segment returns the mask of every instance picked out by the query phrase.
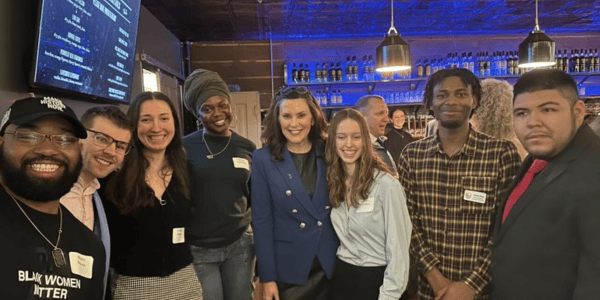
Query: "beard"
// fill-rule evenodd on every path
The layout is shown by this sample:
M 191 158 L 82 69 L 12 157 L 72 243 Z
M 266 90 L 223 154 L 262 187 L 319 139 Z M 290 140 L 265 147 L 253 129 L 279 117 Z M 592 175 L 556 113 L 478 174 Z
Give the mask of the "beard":
M 439 126 L 444 128 L 451 129 L 455 129 L 461 127 L 464 123 L 464 121 L 457 120 L 449 121 L 438 120 L 439 124 Z
M 78 180 L 83 164 L 80 154 L 77 165 L 73 168 L 63 161 L 50 157 L 39 156 L 32 158 L 24 159 L 19 169 L 6 155 L 0 146 L 0 173 L 6 187 L 19 196 L 32 201 L 41 202 L 48 202 L 58 200 L 64 195 L 69 192 L 74 184 Z M 27 175 L 26 170 L 28 165 L 38 160 L 53 161 L 64 167 L 66 170 L 62 176 L 56 179 L 48 179 L 32 178 Z

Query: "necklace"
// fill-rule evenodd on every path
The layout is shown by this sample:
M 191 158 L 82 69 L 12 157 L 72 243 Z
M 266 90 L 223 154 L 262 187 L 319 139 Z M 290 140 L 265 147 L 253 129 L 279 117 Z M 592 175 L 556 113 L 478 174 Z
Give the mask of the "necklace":
M 205 138 L 205 129 L 203 129 L 202 138 L 203 141 L 207 149 L 210 154 L 208 155 L 207 156 L 208 159 L 212 159 L 216 156 L 224 152 L 227 148 L 231 140 L 233 134 L 230 135 L 227 143 L 225 147 L 219 152 L 215 154 L 213 154 L 208 145 Z
M 67 264 L 64 254 L 61 248 L 58 248 L 60 241 L 63 225 L 63 221 L 62 210 L 59 203 L 59 206 L 60 226 L 59 228 L 57 241 L 55 245 L 42 233 L 34 223 L 23 209 L 16 199 L 11 195 L 12 198 L 25 216 L 31 224 L 46 241 L 53 247 L 52 254 L 56 267 L 61 268 L 66 266 Z
M 392 130 L 397 134 L 401 136 L 403 138 L 404 138 L 404 134 L 402 129 L 398 130 L 395 128 Z

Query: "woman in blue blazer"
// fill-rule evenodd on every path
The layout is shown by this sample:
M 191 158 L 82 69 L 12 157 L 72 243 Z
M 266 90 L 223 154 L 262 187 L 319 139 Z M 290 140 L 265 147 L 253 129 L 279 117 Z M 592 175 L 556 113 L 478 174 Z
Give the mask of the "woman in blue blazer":
M 308 90 L 302 87 L 284 88 L 276 95 L 264 121 L 263 141 L 266 146 L 254 152 L 251 180 L 252 213 L 259 278 L 264 287 L 264 299 L 269 300 L 313 299 L 318 300 L 330 298 L 330 282 L 339 243 L 329 218 L 331 207 L 329 203 L 323 150 L 327 126 L 319 106 Z

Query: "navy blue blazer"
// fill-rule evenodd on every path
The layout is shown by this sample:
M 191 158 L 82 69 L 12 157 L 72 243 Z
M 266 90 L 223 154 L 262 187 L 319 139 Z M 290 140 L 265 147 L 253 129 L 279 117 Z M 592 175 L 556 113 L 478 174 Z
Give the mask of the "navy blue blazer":
M 262 282 L 276 281 L 294 284 L 301 284 L 306 283 L 313 260 L 317 257 L 328 278 L 332 276 L 339 241 L 332 226 L 330 219 L 331 207 L 329 201 L 326 178 L 326 166 L 321 149 L 316 148 L 317 160 L 317 182 L 312 200 L 306 191 L 288 150 L 284 147 L 282 152 L 284 160 L 280 162 L 273 161 L 269 147 L 264 147 L 253 152 L 253 167 L 251 178 L 252 217 L 259 275 Z

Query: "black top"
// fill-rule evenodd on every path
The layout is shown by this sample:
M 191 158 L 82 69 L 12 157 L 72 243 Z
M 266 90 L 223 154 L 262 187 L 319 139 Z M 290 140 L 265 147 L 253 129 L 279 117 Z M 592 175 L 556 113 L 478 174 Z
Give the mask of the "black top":
M 393 127 L 386 135 L 387 140 L 384 142 L 393 159 L 397 162 L 399 158 L 402 151 L 405 147 L 407 145 L 415 140 L 406 130 L 402 129 L 399 130 Z
M 293 161 L 298 173 L 300 176 L 304 187 L 309 196 L 312 200 L 316 185 L 317 177 L 317 164 L 315 147 L 312 147 L 310 151 L 306 153 L 299 154 L 290 152 Z
M 174 235 L 178 234 L 189 222 L 191 215 L 191 203 L 178 189 L 178 181 L 173 177 L 162 197 L 167 202 L 164 206 L 159 204 L 159 200 L 155 196 L 156 205 L 152 207 L 146 207 L 134 214 L 121 215 L 116 205 L 102 196 L 102 198 L 111 234 L 111 265 L 118 274 L 139 277 L 168 276 L 192 263 L 192 258 L 188 243 L 176 239 Z M 106 184 L 102 184 L 99 193 L 103 196 Z
M 2 299 L 66 299 L 70 300 L 81 299 L 102 299 L 104 289 L 105 257 L 106 256 L 103 244 L 97 236 L 71 214 L 67 208 L 61 205 L 63 217 L 63 229 L 58 247 L 63 251 L 68 266 L 56 268 L 52 254 L 53 248 L 31 224 L 9 194 L 0 185 L 0 236 L 3 240 L 0 255 L 3 259 L 0 271 L 0 293 Z M 60 223 L 59 214 L 53 215 L 39 212 L 20 202 L 20 205 L 40 231 L 54 244 L 57 240 Z M 89 271 L 83 270 L 87 266 L 91 267 Z
M 252 163 L 252 153 L 256 148 L 255 144 L 249 140 L 233 132 L 228 146 L 229 137 L 222 137 L 206 134 L 205 139 L 213 154 L 223 151 L 212 159 L 206 157 L 210 154 L 202 138 L 202 129 L 190 134 L 183 139 L 190 166 L 191 197 L 195 208 L 192 220 L 186 231 L 188 240 L 193 245 L 210 248 L 220 248 L 231 244 L 241 237 L 251 222 L 251 214 L 249 209 L 250 195 L 250 175 Z

